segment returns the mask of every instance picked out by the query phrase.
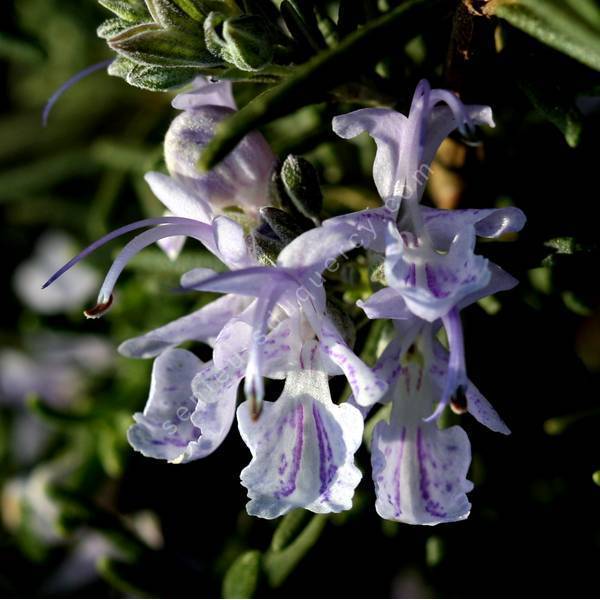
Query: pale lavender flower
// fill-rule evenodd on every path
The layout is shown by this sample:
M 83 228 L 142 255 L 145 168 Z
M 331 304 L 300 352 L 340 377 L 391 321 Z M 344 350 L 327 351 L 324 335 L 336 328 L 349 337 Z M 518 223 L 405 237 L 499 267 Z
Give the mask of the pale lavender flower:
M 84 302 L 88 301 L 97 287 L 99 280 L 98 274 L 88 266 L 79 265 L 62 279 L 59 284 L 47 292 L 43 292 L 41 288 L 49 273 L 57 269 L 69 259 L 72 254 L 76 243 L 68 235 L 60 231 L 48 231 L 41 236 L 37 242 L 31 257 L 19 265 L 15 270 L 13 278 L 14 289 L 19 299 L 32 310 L 41 314 L 56 314 L 80 308 Z
M 165 160 L 172 180 L 170 189 L 193 198 L 201 198 L 206 210 L 214 213 L 228 207 L 242 208 L 249 216 L 256 217 L 258 209 L 267 203 L 270 173 L 275 163 L 275 157 L 263 136 L 257 132 L 249 133 L 217 167 L 204 174 L 199 173 L 197 164 L 201 151 L 214 135 L 215 128 L 221 121 L 235 112 L 236 106 L 232 96 L 231 83 L 224 81 L 213 83 L 200 76 L 195 79 L 191 91 L 177 96 L 173 102 L 173 106 L 184 111 L 173 120 L 165 137 L 164 150 Z M 148 178 L 156 194 L 165 204 L 169 203 L 168 195 L 163 194 L 161 189 L 154 189 L 155 174 L 149 174 Z M 193 216 L 182 212 L 180 205 L 166 206 L 177 216 Z
M 346 139 L 352 138 L 363 132 L 368 132 L 378 145 L 373 168 L 373 177 L 380 196 L 384 199 L 398 197 L 415 204 L 420 201 L 434 156 L 442 141 L 456 128 L 466 137 L 472 136 L 476 125 L 494 126 L 491 107 L 476 105 L 464 105 L 450 90 L 432 89 L 426 80 L 422 80 L 416 88 L 408 117 L 391 109 L 379 108 L 366 108 L 333 118 L 333 129 L 340 136 Z
M 505 434 L 510 432 L 489 403 L 467 378 L 460 310 L 480 298 L 514 286 L 517 281 L 474 251 L 476 237 L 494 238 L 522 229 L 526 217 L 517 209 L 443 211 L 419 206 L 432 159 L 441 141 L 455 128 L 469 136 L 475 123 L 493 124 L 489 107 L 466 107 L 448 91 L 430 89 L 426 82 L 418 84 L 408 118 L 386 109 L 365 109 L 334 119 L 334 130 L 347 139 L 367 130 L 378 143 L 373 175 L 385 206 L 335 218 L 293 240 L 281 253 L 277 262 L 289 270 L 310 264 L 315 272 L 338 269 L 337 258 L 360 246 L 381 257 L 384 287 L 359 304 L 371 319 L 393 319 L 396 334 L 372 371 L 388 388 L 379 403 L 391 403 L 390 415 L 375 427 L 372 443 L 373 476 L 377 494 L 377 512 L 384 518 L 415 524 L 434 524 L 465 519 L 471 508 L 466 495 L 473 487 L 466 477 L 471 456 L 468 438 L 459 426 L 440 431 L 435 421 L 449 402 L 457 413 L 468 412 L 491 429 Z M 446 331 L 450 351 L 446 351 L 433 336 L 442 324 Z M 359 407 L 362 403 L 353 398 L 350 403 Z

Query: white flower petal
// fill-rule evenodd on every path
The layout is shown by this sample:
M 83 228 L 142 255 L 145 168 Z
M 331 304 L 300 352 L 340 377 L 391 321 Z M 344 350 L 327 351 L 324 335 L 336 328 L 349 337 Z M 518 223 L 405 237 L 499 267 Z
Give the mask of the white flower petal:
M 136 422 L 128 431 L 128 439 L 131 445 L 145 456 L 178 463 L 191 461 L 202 456 L 198 443 L 201 433 L 190 419 L 196 405 L 191 386 L 192 380 L 201 368 L 203 363 L 193 354 L 183 349 L 168 349 L 154 361 L 149 398 L 143 413 L 137 413 L 133 416 Z
M 242 484 L 248 488 L 249 501 L 247 508 L 249 514 L 269 519 L 275 518 L 299 506 L 318 513 L 339 512 L 351 508 L 353 493 L 362 475 L 354 464 L 353 457 L 361 441 L 363 421 L 359 411 L 346 404 L 336 406 L 331 401 L 326 374 L 314 371 L 304 371 L 289 375 L 281 397 L 275 402 L 264 402 L 262 416 L 256 421 L 251 420 L 248 402 L 238 408 L 238 424 L 242 437 L 252 453 L 252 461 L 241 473 Z

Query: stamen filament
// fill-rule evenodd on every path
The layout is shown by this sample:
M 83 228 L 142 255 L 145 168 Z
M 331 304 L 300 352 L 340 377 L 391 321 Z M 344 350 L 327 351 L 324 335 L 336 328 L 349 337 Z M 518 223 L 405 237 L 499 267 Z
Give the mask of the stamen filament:
M 64 83 L 54 92 L 45 105 L 42 115 L 42 123 L 43 127 L 47 126 L 50 113 L 53 107 L 66 91 L 83 79 L 89 75 L 105 67 L 107 67 L 112 63 L 114 59 L 109 59 L 90 66 L 82 70 L 69 79 Z
M 57 271 L 43 284 L 42 289 L 44 289 L 50 285 L 76 264 L 96 250 L 112 240 L 132 231 L 147 227 L 172 223 L 189 224 L 198 224 L 199 222 L 193 219 L 178 217 L 162 216 L 164 217 L 151 218 L 140 220 L 119 228 L 97 240 L 69 261 Z

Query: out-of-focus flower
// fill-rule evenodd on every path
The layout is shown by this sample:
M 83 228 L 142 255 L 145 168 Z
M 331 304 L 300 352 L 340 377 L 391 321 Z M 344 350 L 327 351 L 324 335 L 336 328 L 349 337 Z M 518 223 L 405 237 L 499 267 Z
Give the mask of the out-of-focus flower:
M 99 278 L 95 271 L 84 265 L 78 265 L 76 269 L 69 272 L 57 285 L 48 291 L 42 291 L 42 285 L 47 278 L 49 272 L 53 272 L 66 262 L 72 256 L 75 243 L 69 236 L 62 232 L 55 231 L 43 234 L 38 241 L 32 257 L 17 267 L 14 274 L 14 285 L 15 291 L 20 300 L 35 311 L 44 314 L 53 314 L 68 311 L 79 308 L 91 297 L 98 284 Z

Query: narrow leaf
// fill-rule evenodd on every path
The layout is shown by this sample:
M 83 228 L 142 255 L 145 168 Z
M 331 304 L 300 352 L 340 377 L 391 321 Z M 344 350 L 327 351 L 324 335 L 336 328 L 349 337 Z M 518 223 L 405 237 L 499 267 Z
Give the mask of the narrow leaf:
M 209 170 L 221 161 L 237 144 L 250 131 L 298 108 L 322 100 L 326 92 L 348 79 L 358 77 L 361 67 L 371 64 L 388 51 L 391 38 L 397 46 L 412 37 L 425 20 L 434 18 L 449 6 L 448 0 L 410 0 L 345 38 L 337 47 L 324 51 L 296 69 L 290 77 L 279 85 L 258 96 L 239 111 L 219 125 L 215 136 L 206 147 L 200 158 L 199 168 L 204 171 Z
M 245 599 L 253 597 L 257 587 L 260 573 L 261 553 L 255 549 L 244 553 L 236 559 L 227 572 L 223 581 L 222 594 L 224 599 L 235 598 Z
M 590 1 L 576 0 L 502 0 L 495 8 L 496 15 L 535 38 L 596 70 L 600 70 L 600 17 L 593 17 L 598 14 L 598 10 Z
M 317 542 L 325 526 L 327 519 L 326 515 L 314 515 L 307 526 L 297 538 L 282 551 L 278 552 L 271 550 L 266 554 L 264 562 L 264 568 L 270 585 L 274 588 L 281 586 L 286 579 L 302 559 Z

